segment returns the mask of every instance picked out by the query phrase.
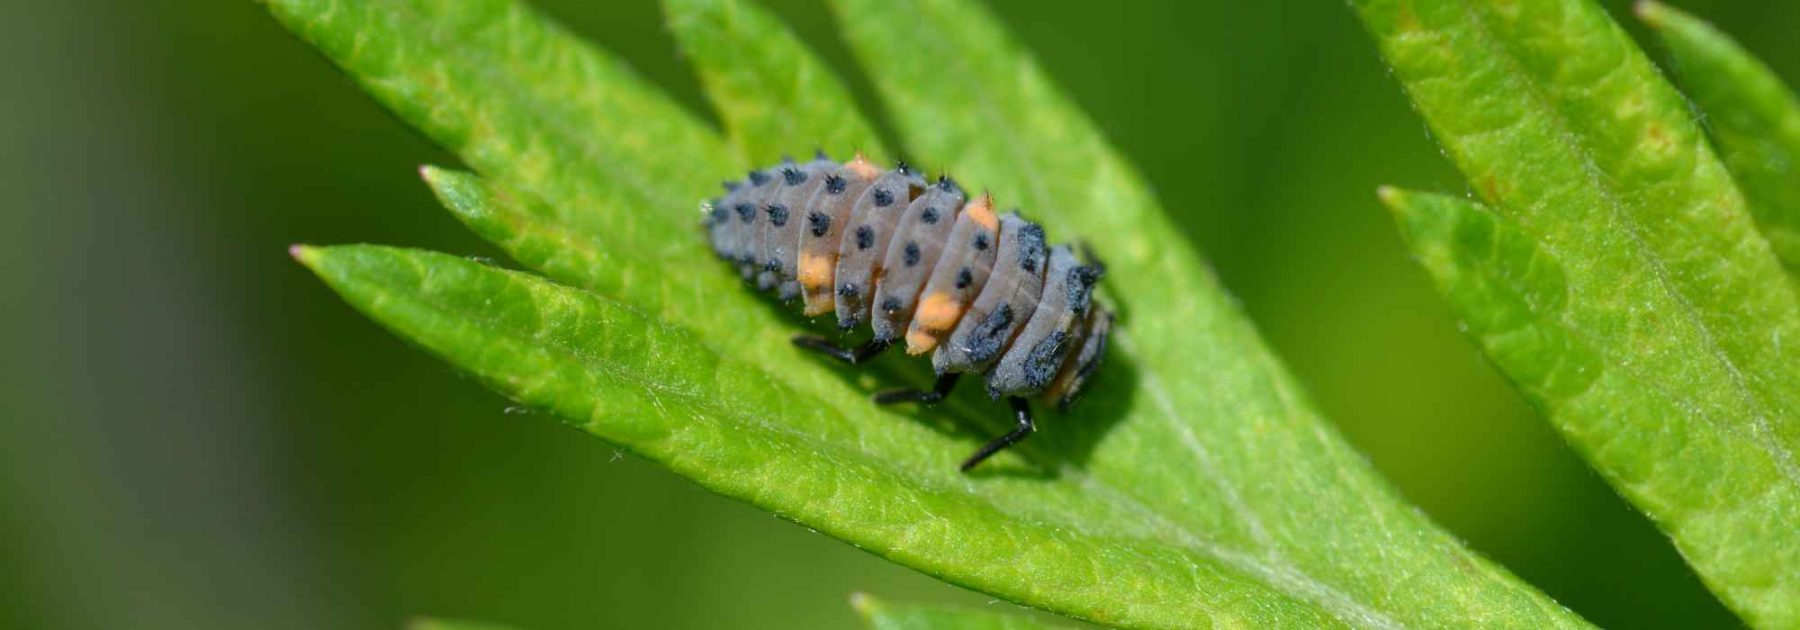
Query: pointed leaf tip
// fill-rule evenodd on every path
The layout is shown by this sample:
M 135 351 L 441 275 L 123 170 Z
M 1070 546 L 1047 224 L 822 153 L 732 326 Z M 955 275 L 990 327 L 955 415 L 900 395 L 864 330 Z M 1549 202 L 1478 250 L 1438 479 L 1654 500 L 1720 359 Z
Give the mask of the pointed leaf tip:
M 1403 198 L 1404 192 L 1402 189 L 1389 185 L 1378 186 L 1376 194 L 1380 201 L 1391 209 L 1398 210 L 1400 205 L 1404 202 Z
M 303 244 L 291 244 L 288 249 L 289 255 L 295 260 L 305 266 L 312 267 L 316 258 L 316 254 L 317 248 Z

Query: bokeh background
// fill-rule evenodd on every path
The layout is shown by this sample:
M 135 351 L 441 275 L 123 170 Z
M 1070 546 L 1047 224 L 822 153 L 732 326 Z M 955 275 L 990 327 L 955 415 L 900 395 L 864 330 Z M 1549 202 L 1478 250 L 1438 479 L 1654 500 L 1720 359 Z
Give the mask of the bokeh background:
M 542 417 L 506 413 L 507 403 L 361 319 L 286 257 L 287 244 L 371 241 L 496 256 L 436 206 L 412 171 L 419 163 L 455 161 L 398 123 L 249 0 L 14 2 L 1 26 L 0 267 L 8 360 L 0 394 L 0 626 L 27 628 L 392 628 L 414 613 L 476 618 L 541 629 L 591 627 L 844 627 L 855 623 L 844 597 L 857 589 L 892 598 L 981 604 L 986 601 L 690 484 Z M 1655 530 L 1602 483 L 1478 356 L 1407 256 L 1372 192 L 1379 183 L 1462 191 L 1343 2 L 1311 0 L 1097 3 L 1085 0 L 992 0 L 993 8 L 1154 183 L 1165 202 L 1323 410 L 1411 500 L 1473 545 L 1595 622 L 1616 627 L 1735 625 Z M 652 1 L 538 0 L 545 11 L 623 56 L 698 112 L 707 110 Z M 1680 1 L 1733 32 L 1793 81 L 1800 80 L 1800 2 Z M 780 1 L 774 6 L 867 96 L 867 88 L 817 0 Z

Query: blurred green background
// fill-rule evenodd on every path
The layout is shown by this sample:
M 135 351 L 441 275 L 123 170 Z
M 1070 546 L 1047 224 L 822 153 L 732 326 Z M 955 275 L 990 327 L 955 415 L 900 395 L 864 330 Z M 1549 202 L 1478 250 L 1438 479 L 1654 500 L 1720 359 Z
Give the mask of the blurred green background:
M 507 414 L 507 403 L 361 319 L 286 257 L 288 243 L 376 241 L 496 256 L 436 206 L 412 169 L 453 159 L 410 132 L 248 0 L 88 1 L 15 5 L 0 30 L 7 77 L 0 91 L 4 320 L 12 362 L 0 390 L 0 626 L 78 628 L 392 628 L 413 613 L 470 617 L 541 629 L 588 627 L 843 627 L 854 623 L 844 597 L 857 589 L 896 599 L 987 602 L 697 487 L 542 417 Z M 1477 548 L 1597 623 L 1621 627 L 1734 625 L 1660 535 L 1587 469 L 1477 355 L 1406 255 L 1372 192 L 1382 182 L 1449 191 L 1463 190 L 1341 1 L 1119 2 L 995 0 L 994 9 L 1151 180 L 1248 312 L 1333 420 L 1410 499 Z M 695 109 L 706 110 L 651 1 L 543 0 L 544 10 L 626 58 Z M 1800 80 L 1800 4 L 1782 0 L 1695 2 L 1678 3 L 1725 26 L 1793 81 Z M 856 73 L 821 4 L 795 0 L 775 4 L 841 71 Z

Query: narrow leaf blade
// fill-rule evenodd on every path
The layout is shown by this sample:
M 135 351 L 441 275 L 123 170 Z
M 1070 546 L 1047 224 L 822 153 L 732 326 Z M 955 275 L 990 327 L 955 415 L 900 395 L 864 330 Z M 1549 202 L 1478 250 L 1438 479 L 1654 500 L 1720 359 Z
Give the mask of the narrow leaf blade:
M 1530 264 L 1557 268 L 1561 286 L 1545 286 L 1530 304 L 1572 335 L 1552 342 L 1515 307 L 1489 303 L 1490 313 L 1462 313 L 1473 329 L 1487 324 L 1516 334 L 1515 346 L 1488 349 L 1497 364 L 1561 426 L 1598 469 L 1671 535 L 1689 562 L 1732 609 L 1754 624 L 1782 628 L 1800 623 L 1800 576 L 1792 571 L 1800 551 L 1800 528 L 1768 526 L 1800 511 L 1800 472 L 1792 454 L 1800 442 L 1800 349 L 1782 341 L 1800 333 L 1800 304 L 1768 243 L 1760 236 L 1730 175 L 1710 149 L 1682 99 L 1603 10 L 1588 0 L 1414 2 L 1410 0 L 1354 0 L 1355 7 L 1423 116 L 1483 203 L 1539 246 Z M 1728 482 L 1704 472 L 1749 467 Z
M 966 441 L 899 418 L 873 418 L 865 402 L 848 414 L 841 398 L 822 400 L 763 371 L 762 363 L 714 354 L 692 332 L 657 322 L 632 309 L 591 294 L 445 254 L 372 246 L 298 249 L 296 256 L 357 309 L 524 405 L 549 410 L 560 418 L 702 483 L 930 573 L 1023 601 L 1058 599 L 1079 591 L 1160 609 L 1164 625 L 1192 625 L 1214 613 L 1331 626 L 1331 618 L 1303 603 L 1274 598 L 1253 580 L 1219 564 L 1210 547 L 1169 547 L 1122 505 L 1074 484 L 1010 478 L 985 479 L 977 488 L 942 456 L 966 449 Z M 1085 610 L 1090 618 L 1110 619 L 1110 610 Z M 1209 602 L 1192 603 L 1198 592 L 1207 592 Z M 1278 617 L 1258 609 L 1280 605 Z
M 1671 54 L 1684 91 L 1707 116 L 1707 130 L 1745 196 L 1761 230 L 1791 273 L 1800 272 L 1800 101 L 1772 70 L 1726 35 L 1704 21 L 1657 2 L 1641 1 L 1636 6 L 1638 16 L 1659 34 Z
M 909 154 L 943 166 L 971 186 L 990 189 L 1003 204 L 1018 204 L 1056 237 L 1085 239 L 1113 269 L 1106 280 L 1112 302 L 1124 311 L 1119 356 L 1128 357 L 1133 375 L 1125 410 L 1086 460 L 1084 483 L 1152 508 L 1156 521 L 1174 537 L 1224 546 L 1272 592 L 1313 604 L 1347 625 L 1453 624 L 1479 618 L 1524 625 L 1579 625 L 1579 620 L 1467 550 L 1399 499 L 1316 413 L 1166 217 L 1143 180 L 988 14 L 967 2 L 940 0 L 834 0 L 834 6 L 848 38 L 893 114 Z M 1111 413 L 1102 402 L 1051 425 L 1072 432 Z M 1244 617 L 1212 613 L 1214 623 L 1281 624 L 1279 615 Z M 1170 621 L 1154 611 L 1129 610 L 1119 621 L 1150 626 Z M 1071 603 L 1050 600 L 1026 602 L 1061 612 Z M 1204 588 L 1194 598 L 1212 600 Z
M 886 153 L 874 129 L 860 114 L 847 88 L 823 62 L 796 38 L 786 24 L 747 0 L 662 0 L 670 29 L 699 73 L 706 91 L 725 123 L 728 135 L 752 164 L 769 164 L 798 150 L 816 147 L 841 158 L 859 152 L 879 161 Z
M 851 604 L 870 630 L 1052 630 L 1057 627 L 1042 623 L 1031 617 L 1002 610 L 984 610 L 949 606 L 891 603 L 860 593 L 852 596 Z

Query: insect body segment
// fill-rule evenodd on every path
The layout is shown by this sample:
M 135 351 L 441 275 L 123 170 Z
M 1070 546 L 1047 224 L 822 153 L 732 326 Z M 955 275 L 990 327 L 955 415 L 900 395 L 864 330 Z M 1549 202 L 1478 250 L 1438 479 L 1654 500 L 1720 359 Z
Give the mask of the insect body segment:
M 1048 247 L 1043 229 L 1013 212 L 999 215 L 989 194 L 971 199 L 948 177 L 929 182 L 904 164 L 885 172 L 860 157 L 839 165 L 822 156 L 803 165 L 789 160 L 726 184 L 726 195 L 710 202 L 705 222 L 711 247 L 763 291 L 776 290 L 783 300 L 801 299 L 809 317 L 835 312 L 840 328 L 849 330 L 868 322 L 874 337 L 857 347 L 845 347 L 823 337 L 797 336 L 796 344 L 856 365 L 900 343 L 913 355 L 929 353 L 938 379 L 931 389 L 882 392 L 876 403 L 938 402 L 965 373 L 985 376 L 991 397 L 1009 399 L 1016 428 L 986 444 L 963 464 L 964 471 L 1035 431 L 1028 398 L 1037 396 L 1063 410 L 1075 401 L 1103 358 L 1113 315 L 1092 303 L 1091 291 L 1104 272 L 1099 265 L 1082 263 L 1068 246 Z

